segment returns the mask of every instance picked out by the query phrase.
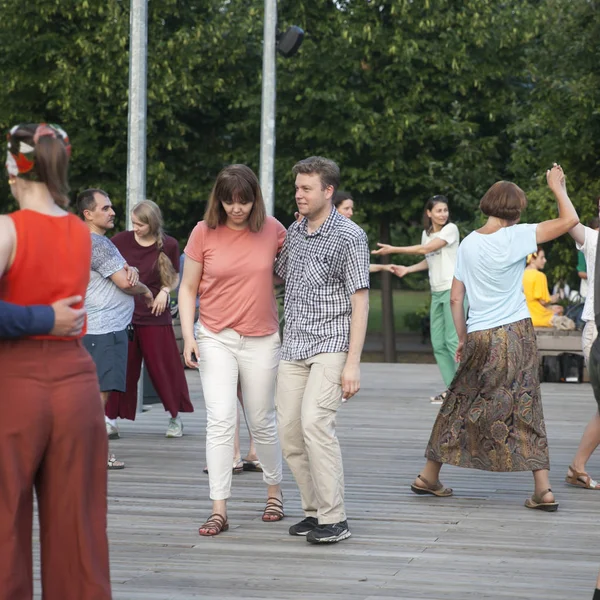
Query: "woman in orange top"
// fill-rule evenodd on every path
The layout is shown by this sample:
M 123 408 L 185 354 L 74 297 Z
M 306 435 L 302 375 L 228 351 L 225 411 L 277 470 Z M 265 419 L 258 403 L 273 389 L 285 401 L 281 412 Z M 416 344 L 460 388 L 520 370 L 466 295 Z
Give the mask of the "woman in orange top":
M 184 345 L 184 358 L 189 367 L 199 368 L 207 413 L 206 450 L 210 490 L 213 507 L 211 516 L 199 529 L 199 535 L 212 536 L 228 529 L 226 502 L 230 496 L 237 410 L 237 383 L 239 378 L 243 395 L 245 413 L 268 489 L 263 521 L 279 521 L 284 515 L 280 484 L 282 477 L 282 455 L 277 433 L 274 397 L 280 346 L 278 317 L 273 285 L 274 261 L 285 239 L 286 231 L 282 224 L 267 215 L 256 175 L 245 165 L 231 165 L 220 172 L 214 185 L 204 218 L 193 230 L 185 250 L 186 257 L 179 295 L 179 306 Z M 200 297 L 200 316 L 194 337 L 194 314 L 198 293 Z
M 107 443 L 102 406 L 94 363 L 82 344 L 85 327 L 79 335 L 70 337 L 39 336 L 0 341 L 0 378 L 2 382 L 0 434 L 0 600 L 31 599 L 33 595 L 32 572 L 32 525 L 34 488 L 37 496 L 40 526 L 42 588 L 44 600 L 109 600 L 111 596 L 106 528 L 106 469 Z M 22 305 L 47 305 L 67 296 L 80 296 L 82 306 L 90 274 L 91 242 L 87 228 L 76 216 L 66 211 L 68 186 L 67 173 L 70 146 L 66 133 L 57 126 L 26 124 L 13 127 L 8 136 L 7 168 L 11 191 L 21 210 L 0 217 L 0 300 Z
M 552 327 L 554 317 L 563 313 L 563 308 L 559 305 L 553 305 L 558 299 L 557 295 L 550 296 L 547 279 L 545 275 L 542 271 L 547 261 L 544 250 L 538 246 L 537 251 L 527 256 L 527 266 L 524 272 L 523 279 L 523 288 L 529 310 L 534 327 Z

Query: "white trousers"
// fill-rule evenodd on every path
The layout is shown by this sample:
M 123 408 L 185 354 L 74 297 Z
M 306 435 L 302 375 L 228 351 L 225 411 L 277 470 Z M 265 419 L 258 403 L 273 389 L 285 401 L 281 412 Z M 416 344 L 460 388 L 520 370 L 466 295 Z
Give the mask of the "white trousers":
M 595 322 L 594 320 L 586 322 L 582 334 L 582 349 L 584 356 L 585 360 L 585 364 L 588 365 L 591 348 L 593 344 L 597 337 L 598 333 Z
M 237 414 L 237 383 L 239 378 L 241 386 L 247 423 L 255 442 L 257 455 L 263 469 L 263 480 L 268 485 L 278 485 L 282 479 L 282 454 L 277 432 L 276 416 L 274 400 L 280 349 L 279 333 L 262 337 L 243 337 L 230 328 L 215 334 L 199 324 L 195 327 L 199 351 L 199 368 L 207 414 L 206 457 L 209 474 L 210 496 L 211 500 L 222 500 L 230 497 L 231 489 L 234 442 Z

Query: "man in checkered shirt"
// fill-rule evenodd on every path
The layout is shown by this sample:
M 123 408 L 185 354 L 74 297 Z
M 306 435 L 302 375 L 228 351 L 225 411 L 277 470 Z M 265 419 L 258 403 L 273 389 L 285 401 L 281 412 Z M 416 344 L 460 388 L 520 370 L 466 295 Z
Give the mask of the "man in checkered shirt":
M 336 414 L 343 401 L 353 396 L 360 389 L 360 359 L 366 332 L 369 304 L 369 249 L 365 232 L 333 207 L 332 199 L 340 180 L 339 168 L 333 161 L 320 157 L 311 157 L 297 163 L 294 168 L 297 207 L 302 219 L 291 225 L 275 268 L 276 274 L 285 280 L 285 325 L 276 396 L 279 432 L 284 456 L 299 486 L 305 518 L 290 528 L 290 534 L 304 536 L 310 543 L 334 543 L 350 537 L 344 506 L 344 481 L 341 451 L 335 431 Z

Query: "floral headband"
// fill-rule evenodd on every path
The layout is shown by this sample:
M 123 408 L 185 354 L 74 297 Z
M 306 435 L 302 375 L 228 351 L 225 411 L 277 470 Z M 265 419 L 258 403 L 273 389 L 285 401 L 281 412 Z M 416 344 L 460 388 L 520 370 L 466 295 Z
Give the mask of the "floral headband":
M 20 124 L 13 127 L 7 135 L 8 144 L 6 166 L 9 177 L 20 177 L 37 182 L 38 178 L 35 168 L 36 156 L 35 147 L 41 137 L 48 136 L 62 141 L 69 157 L 71 152 L 71 145 L 67 134 L 59 125 L 39 124 Z

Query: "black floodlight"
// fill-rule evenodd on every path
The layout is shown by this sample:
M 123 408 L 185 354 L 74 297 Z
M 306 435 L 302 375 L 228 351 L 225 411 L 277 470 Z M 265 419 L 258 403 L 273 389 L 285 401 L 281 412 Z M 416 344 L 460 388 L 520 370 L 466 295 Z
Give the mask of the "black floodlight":
M 284 57 L 288 58 L 294 55 L 300 47 L 302 43 L 304 35 L 304 31 L 298 26 L 290 26 L 284 34 L 278 34 L 277 45 L 277 49 Z

